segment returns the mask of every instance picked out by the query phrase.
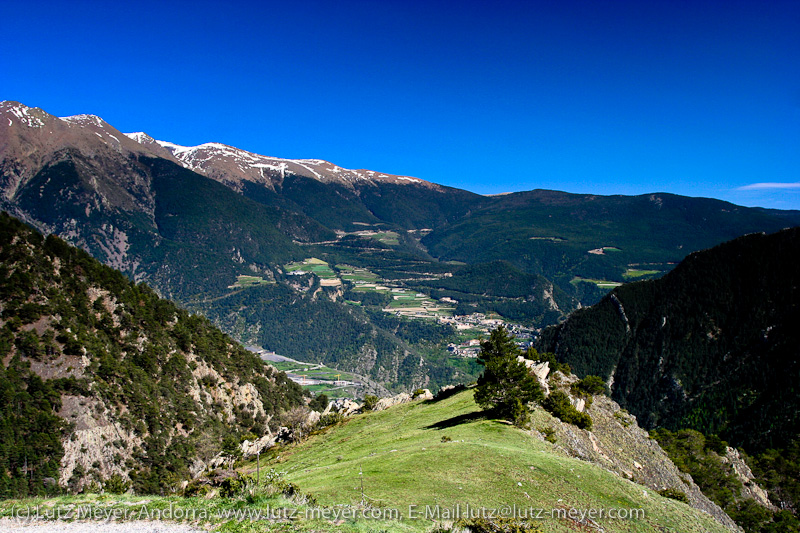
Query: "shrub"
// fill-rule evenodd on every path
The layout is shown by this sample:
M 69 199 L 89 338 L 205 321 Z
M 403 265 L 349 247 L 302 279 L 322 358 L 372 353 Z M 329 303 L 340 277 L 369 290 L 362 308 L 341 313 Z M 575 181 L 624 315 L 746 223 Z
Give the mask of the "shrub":
M 529 422 L 530 410 L 519 398 L 515 398 L 512 405 L 510 415 L 511 420 L 515 427 L 529 429 Z
M 282 424 L 288 428 L 289 432 L 288 436 L 292 442 L 300 442 L 312 428 L 308 422 L 308 418 L 309 410 L 304 406 L 297 406 L 282 414 L 281 418 Z
M 434 402 L 443 400 L 452 396 L 467 389 L 467 386 L 464 384 L 456 384 L 458 385 L 442 387 L 434 396 L 433 400 Z
M 570 402 L 567 394 L 559 390 L 552 392 L 542 403 L 543 407 L 554 416 L 566 423 L 571 423 L 582 429 L 592 430 L 592 422 L 591 418 L 588 414 L 579 412 Z
M 199 379 L 200 384 L 207 388 L 215 388 L 218 384 L 218 380 L 210 374 L 208 374 Z
M 130 487 L 130 482 L 125 482 L 119 474 L 115 474 L 103 483 L 104 489 L 107 492 L 114 494 L 122 494 L 128 491 Z
M 374 409 L 378 402 L 378 397 L 374 395 L 368 394 L 364 396 L 364 401 L 362 407 L 362 411 L 370 411 Z
M 727 452 L 728 443 L 720 438 L 715 434 L 706 436 L 705 444 L 705 449 L 710 450 L 716 453 L 721 456 L 725 456 Z
M 211 489 L 209 485 L 199 480 L 191 480 L 184 489 L 183 494 L 184 497 L 204 497 L 209 493 Z
M 316 425 L 316 429 L 321 429 L 341 423 L 345 417 L 341 413 L 337 412 L 332 412 L 325 415 L 321 416 L 319 420 Z
M 318 412 L 322 412 L 328 407 L 329 399 L 327 395 L 323 393 L 319 393 L 309 404 L 310 409 Z
M 667 488 L 659 491 L 658 492 L 661 496 L 683 502 L 688 504 L 689 502 L 688 498 L 685 492 L 672 488 Z
M 285 479 L 285 472 L 279 472 L 271 468 L 264 476 L 266 484 L 266 494 L 271 496 L 278 494 L 282 495 L 287 498 L 290 498 L 297 502 L 300 502 L 312 505 L 316 502 L 316 498 L 311 495 L 302 493 L 297 485 Z M 341 460 L 339 455 L 336 460 Z
M 233 498 L 241 496 L 245 494 L 249 485 L 255 480 L 250 476 L 243 476 L 237 472 L 235 476 L 228 477 L 222 480 L 219 487 L 219 493 L 221 498 Z
M 547 426 L 549 427 L 542 427 L 537 430 L 544 435 L 545 441 L 552 443 L 556 443 L 555 430 L 554 428 Z
M 590 375 L 572 384 L 571 389 L 574 393 L 584 396 L 591 395 L 607 394 L 607 388 L 602 378 L 598 376 Z
M 631 418 L 629 416 L 628 412 L 624 409 L 620 409 L 613 414 L 614 418 L 618 420 L 621 425 L 626 428 L 630 426 L 632 422 Z
M 461 519 L 454 524 L 457 528 L 466 528 L 473 533 L 540 533 L 543 531 L 538 527 L 517 519 L 500 517 L 496 518 L 491 518 L 475 517 L 477 518 Z

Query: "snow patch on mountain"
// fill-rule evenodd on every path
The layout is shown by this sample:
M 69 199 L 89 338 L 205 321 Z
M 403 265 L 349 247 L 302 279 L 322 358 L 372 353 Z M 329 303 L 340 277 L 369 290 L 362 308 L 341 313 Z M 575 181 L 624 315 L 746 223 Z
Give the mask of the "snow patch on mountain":
M 14 116 L 19 122 L 28 127 L 35 128 L 40 128 L 46 126 L 40 115 L 44 113 L 39 110 L 24 105 L 16 102 L 4 101 L 0 110 L 7 112 Z M 9 126 L 13 126 L 13 120 L 9 118 Z
M 165 141 L 156 140 L 156 143 L 169 150 L 174 153 L 189 151 L 200 147 L 188 147 L 169 142 Z
M 106 123 L 103 119 L 98 116 L 94 115 L 86 114 L 81 114 L 77 115 L 63 117 L 58 117 L 64 121 L 72 124 L 83 125 L 93 125 L 101 127 L 105 127 Z
M 131 133 L 125 133 L 126 136 L 131 139 L 142 144 L 156 143 L 155 139 L 143 132 L 135 132 Z
M 350 186 L 356 181 L 428 184 L 417 178 L 390 175 L 373 171 L 345 169 L 327 161 L 319 159 L 287 159 L 261 155 L 220 143 L 212 142 L 190 147 L 179 145 L 169 141 L 154 141 L 167 150 L 187 168 L 224 182 L 231 184 L 246 181 L 258 182 L 273 187 L 273 180 L 283 179 L 290 174 L 312 178 L 322 182 L 335 182 Z

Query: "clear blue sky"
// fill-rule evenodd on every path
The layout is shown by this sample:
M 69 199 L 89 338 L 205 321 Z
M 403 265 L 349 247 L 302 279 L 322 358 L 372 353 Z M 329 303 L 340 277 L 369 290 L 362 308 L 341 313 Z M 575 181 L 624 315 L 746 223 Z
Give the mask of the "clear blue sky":
M 800 209 L 800 2 L 796 0 L 578 1 L 527 2 L 413 1 L 147 2 L 4 0 L 0 26 L 0 99 L 17 100 L 57 115 L 95 113 L 123 131 L 145 131 L 156 138 L 186 145 L 217 141 L 271 156 L 325 159 L 345 167 L 408 175 L 485 194 L 539 188 L 603 194 L 635 194 L 658 191 L 721 198 L 745 205 Z

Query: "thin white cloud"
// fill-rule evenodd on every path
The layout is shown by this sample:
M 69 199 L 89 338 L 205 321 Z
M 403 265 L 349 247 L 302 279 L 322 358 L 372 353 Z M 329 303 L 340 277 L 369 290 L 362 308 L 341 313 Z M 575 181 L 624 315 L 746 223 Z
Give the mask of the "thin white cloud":
M 743 186 L 736 188 L 735 190 L 743 191 L 754 190 L 769 190 L 780 189 L 782 190 L 787 189 L 800 189 L 800 182 L 789 183 L 769 182 L 764 183 L 756 183 Z

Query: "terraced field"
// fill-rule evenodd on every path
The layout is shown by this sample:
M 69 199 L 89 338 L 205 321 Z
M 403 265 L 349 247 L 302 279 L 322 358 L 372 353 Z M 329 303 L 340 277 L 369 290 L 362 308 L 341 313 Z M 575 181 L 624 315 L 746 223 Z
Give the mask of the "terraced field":
M 266 280 L 261 277 L 257 276 L 239 275 L 236 282 L 228 287 L 232 289 L 241 288 L 247 288 L 265 284 L 271 284 L 276 282 L 270 280 Z

